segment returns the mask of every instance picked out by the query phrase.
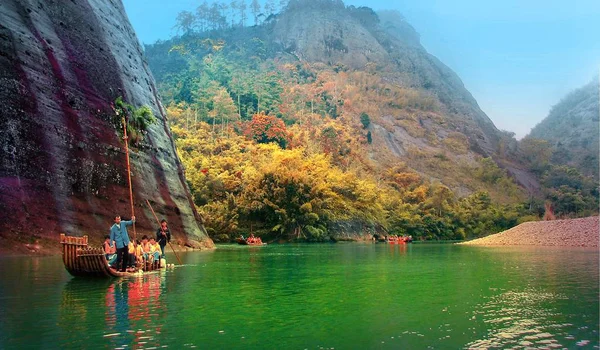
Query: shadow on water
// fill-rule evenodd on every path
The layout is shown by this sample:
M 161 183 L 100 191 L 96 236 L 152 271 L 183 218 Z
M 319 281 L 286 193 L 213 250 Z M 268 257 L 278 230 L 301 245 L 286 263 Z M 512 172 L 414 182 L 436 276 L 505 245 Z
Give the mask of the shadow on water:
M 155 336 L 161 333 L 164 322 L 164 315 L 166 311 L 161 296 L 165 281 L 164 273 L 154 273 L 148 275 L 112 280 L 103 280 L 79 278 L 74 278 L 67 282 L 63 290 L 58 323 L 58 344 L 69 347 L 84 348 L 101 344 L 112 348 L 143 347 L 161 346 Z

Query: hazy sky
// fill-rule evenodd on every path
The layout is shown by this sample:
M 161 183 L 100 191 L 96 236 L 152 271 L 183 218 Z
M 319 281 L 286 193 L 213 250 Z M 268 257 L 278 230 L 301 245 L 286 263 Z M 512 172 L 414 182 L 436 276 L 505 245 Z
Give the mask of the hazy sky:
M 376 10 L 393 9 L 399 10 L 421 35 L 421 42 L 427 51 L 434 55 L 456 72 L 482 108 L 499 129 L 515 132 L 518 139 L 522 137 L 548 114 L 549 109 L 569 92 L 586 84 L 600 71 L 600 0 L 510 0 L 496 1 L 468 0 L 409 0 L 405 1 L 373 0 L 344 0 L 345 5 L 368 6 Z M 158 39 L 167 39 L 174 34 L 173 28 L 177 13 L 183 10 L 193 11 L 201 0 L 123 0 L 130 20 L 142 43 L 152 43 Z

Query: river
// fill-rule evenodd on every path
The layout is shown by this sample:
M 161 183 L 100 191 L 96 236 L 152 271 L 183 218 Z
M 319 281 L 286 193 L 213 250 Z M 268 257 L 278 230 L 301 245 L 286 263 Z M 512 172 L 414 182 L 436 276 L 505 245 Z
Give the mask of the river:
M 271 245 L 260 247 L 225 245 L 211 252 L 192 252 L 180 254 L 184 265 L 139 277 L 105 280 L 74 279 L 65 271 L 60 257 L 0 257 L 0 349 L 45 348 L 94 348 L 311 349 L 423 349 L 494 348 L 599 348 L 599 250 L 577 248 L 511 247 L 499 248 L 436 244 L 397 245 L 356 243 Z M 171 264 L 176 259 L 168 254 Z

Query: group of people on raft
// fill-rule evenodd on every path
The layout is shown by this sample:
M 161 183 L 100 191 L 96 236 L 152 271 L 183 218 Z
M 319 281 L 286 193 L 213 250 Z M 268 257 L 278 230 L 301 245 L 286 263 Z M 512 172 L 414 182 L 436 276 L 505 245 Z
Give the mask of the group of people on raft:
M 135 216 L 130 220 L 121 220 L 121 216 L 115 215 L 114 222 L 110 229 L 110 235 L 105 236 L 105 241 L 103 245 L 106 258 L 109 264 L 115 269 L 123 272 L 127 271 L 131 272 L 136 271 L 137 266 L 142 266 L 146 263 L 152 263 L 160 259 L 165 257 L 165 246 L 171 239 L 171 234 L 166 220 L 161 220 L 160 225 L 156 233 L 156 238 L 144 235 L 141 240 L 132 241 L 129 237 L 127 230 L 127 226 L 131 226 L 135 221 Z
M 241 240 L 245 240 L 248 245 L 262 245 L 263 243 L 260 237 L 255 237 L 254 234 L 249 234 L 251 235 L 247 238 L 244 238 L 243 234 L 239 239 Z
M 402 243 L 409 243 L 413 241 L 413 239 L 411 235 L 405 236 L 407 235 L 389 235 L 391 236 L 387 236 L 385 240 L 389 243 L 397 243 L 395 244 Z

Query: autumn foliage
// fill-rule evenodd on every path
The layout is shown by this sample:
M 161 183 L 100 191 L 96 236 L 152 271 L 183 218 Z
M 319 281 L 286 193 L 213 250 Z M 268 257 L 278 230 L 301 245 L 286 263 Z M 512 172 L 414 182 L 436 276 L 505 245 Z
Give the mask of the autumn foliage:
M 290 137 L 289 133 L 286 129 L 284 122 L 280 119 L 261 112 L 252 116 L 252 120 L 248 123 L 246 125 L 244 132 L 245 135 L 259 143 L 268 143 L 273 142 L 278 144 L 281 148 L 285 148 L 289 142 Z
M 418 239 L 462 239 L 499 231 L 516 224 L 520 215 L 519 208 L 508 203 L 519 197 L 519 190 L 506 173 L 489 160 L 476 159 L 469 162 L 451 156 L 468 153 L 469 141 L 463 134 L 429 129 L 423 125 L 443 125 L 449 122 L 441 111 L 438 99 L 427 91 L 402 87 L 373 72 L 348 70 L 343 67 L 315 63 L 268 60 L 242 51 L 228 53 L 226 43 L 224 49 L 189 58 L 189 69 L 176 78 L 172 76 L 160 83 L 161 93 L 167 100 L 167 116 L 195 203 L 211 236 L 217 241 L 227 241 L 249 232 L 263 236 L 263 240 L 328 240 L 336 235 L 331 228 L 333 223 L 354 222 L 373 232 L 409 234 Z M 406 148 L 406 155 L 388 156 L 384 161 L 371 158 L 376 151 L 384 155 L 386 147 L 381 134 L 402 129 L 408 136 L 425 140 L 436 148 Z M 455 181 L 459 177 L 469 179 L 470 185 L 459 196 L 453 189 L 463 186 Z M 255 54 L 265 44 L 258 39 L 251 42 Z M 426 169 L 429 177 L 415 168 Z

